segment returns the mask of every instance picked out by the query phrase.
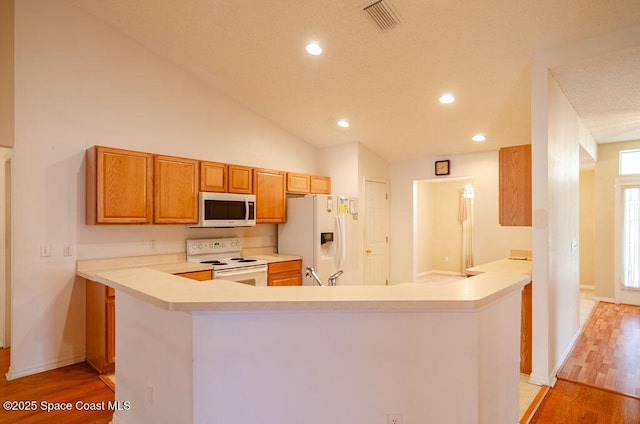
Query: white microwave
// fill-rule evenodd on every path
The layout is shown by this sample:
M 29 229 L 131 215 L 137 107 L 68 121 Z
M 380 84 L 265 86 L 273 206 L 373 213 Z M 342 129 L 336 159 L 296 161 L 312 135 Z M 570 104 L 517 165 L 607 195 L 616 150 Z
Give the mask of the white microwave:
M 255 215 L 256 211 L 255 206 L 256 199 L 255 195 L 246 194 L 199 192 L 199 221 L 197 227 L 233 227 L 256 226 L 256 221 Z

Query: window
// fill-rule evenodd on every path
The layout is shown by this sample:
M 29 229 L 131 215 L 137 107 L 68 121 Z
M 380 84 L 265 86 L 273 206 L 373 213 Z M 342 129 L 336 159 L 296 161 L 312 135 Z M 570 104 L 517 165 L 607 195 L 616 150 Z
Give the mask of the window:
M 640 174 L 640 148 L 635 150 L 630 150 L 620 151 L 619 162 L 619 174 L 621 175 Z

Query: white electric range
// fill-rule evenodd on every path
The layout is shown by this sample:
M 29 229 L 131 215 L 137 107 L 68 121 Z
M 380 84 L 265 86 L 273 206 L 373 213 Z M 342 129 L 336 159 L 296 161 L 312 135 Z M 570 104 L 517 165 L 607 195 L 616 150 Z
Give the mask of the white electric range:
M 187 261 L 207 264 L 211 264 L 213 268 L 213 279 L 223 279 L 256 286 L 267 286 L 268 276 L 268 270 L 267 261 L 260 259 L 245 257 L 241 256 L 242 247 L 240 238 L 219 238 L 217 239 L 189 239 L 186 241 Z

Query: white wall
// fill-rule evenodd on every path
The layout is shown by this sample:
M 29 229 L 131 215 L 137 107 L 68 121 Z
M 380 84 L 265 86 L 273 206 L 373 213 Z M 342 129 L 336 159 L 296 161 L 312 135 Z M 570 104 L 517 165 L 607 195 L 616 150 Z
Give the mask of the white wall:
M 418 278 L 429 271 L 439 271 L 461 273 L 462 253 L 462 224 L 459 219 L 460 191 L 467 184 L 473 184 L 472 179 L 447 179 L 445 180 L 429 180 L 415 182 L 418 188 L 416 202 L 415 220 L 416 248 L 415 254 L 417 269 L 416 275 Z
M 474 215 L 475 264 L 480 264 L 503 258 L 509 255 L 510 249 L 531 249 L 531 227 L 501 227 L 498 222 L 498 155 L 497 150 L 479 153 L 441 157 L 428 157 L 395 163 L 391 165 L 391 282 L 395 284 L 413 281 L 418 268 L 414 255 L 414 244 L 420 236 L 416 234 L 414 228 L 413 185 L 414 181 L 434 179 L 434 164 L 436 160 L 447 159 L 451 160 L 451 175 L 447 177 L 436 177 L 440 179 L 468 177 L 473 179 L 475 192 Z
M 595 220 L 595 209 L 596 205 L 595 198 L 595 174 L 594 170 L 581 170 L 579 180 L 579 224 L 580 284 L 587 286 L 594 286 L 595 250 L 595 233 L 596 229 Z
M 4 0 L 0 2 L 0 146 L 12 147 L 14 143 L 14 0 Z
M 184 251 L 184 239 L 191 237 L 225 236 L 235 234 L 235 230 L 208 230 L 188 229 L 185 225 L 151 226 L 85 226 L 84 221 L 84 150 L 95 144 L 173 155 L 309 173 L 317 173 L 317 150 L 311 146 L 215 91 L 202 81 L 138 45 L 65 1 L 24 0 L 16 3 L 15 39 L 16 93 L 15 121 L 16 135 L 14 158 L 14 248 L 12 377 L 84 360 L 84 281 L 75 277 L 75 263 L 77 259 Z M 275 225 L 260 226 L 240 233 L 258 243 L 275 243 Z M 51 244 L 51 258 L 41 258 L 38 251 L 41 243 Z M 76 249 L 76 256 L 62 257 L 63 244 L 73 244 Z M 158 240 L 156 251 L 149 251 L 149 240 Z
M 640 149 L 640 140 L 625 142 L 601 144 L 598 150 L 598 161 L 595 168 L 595 254 L 596 259 L 594 276 L 595 284 L 595 297 L 611 301 L 615 298 L 615 180 L 619 175 L 619 154 L 620 150 Z

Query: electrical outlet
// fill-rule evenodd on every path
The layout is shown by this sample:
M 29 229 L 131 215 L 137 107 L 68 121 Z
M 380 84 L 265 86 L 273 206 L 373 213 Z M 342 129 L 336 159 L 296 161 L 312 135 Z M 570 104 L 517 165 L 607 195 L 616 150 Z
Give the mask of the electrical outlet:
M 155 251 L 157 247 L 157 241 L 155 240 L 150 240 L 149 247 L 149 248 L 151 251 Z
M 387 414 L 387 424 L 402 424 L 402 414 L 398 413 L 391 413 Z

